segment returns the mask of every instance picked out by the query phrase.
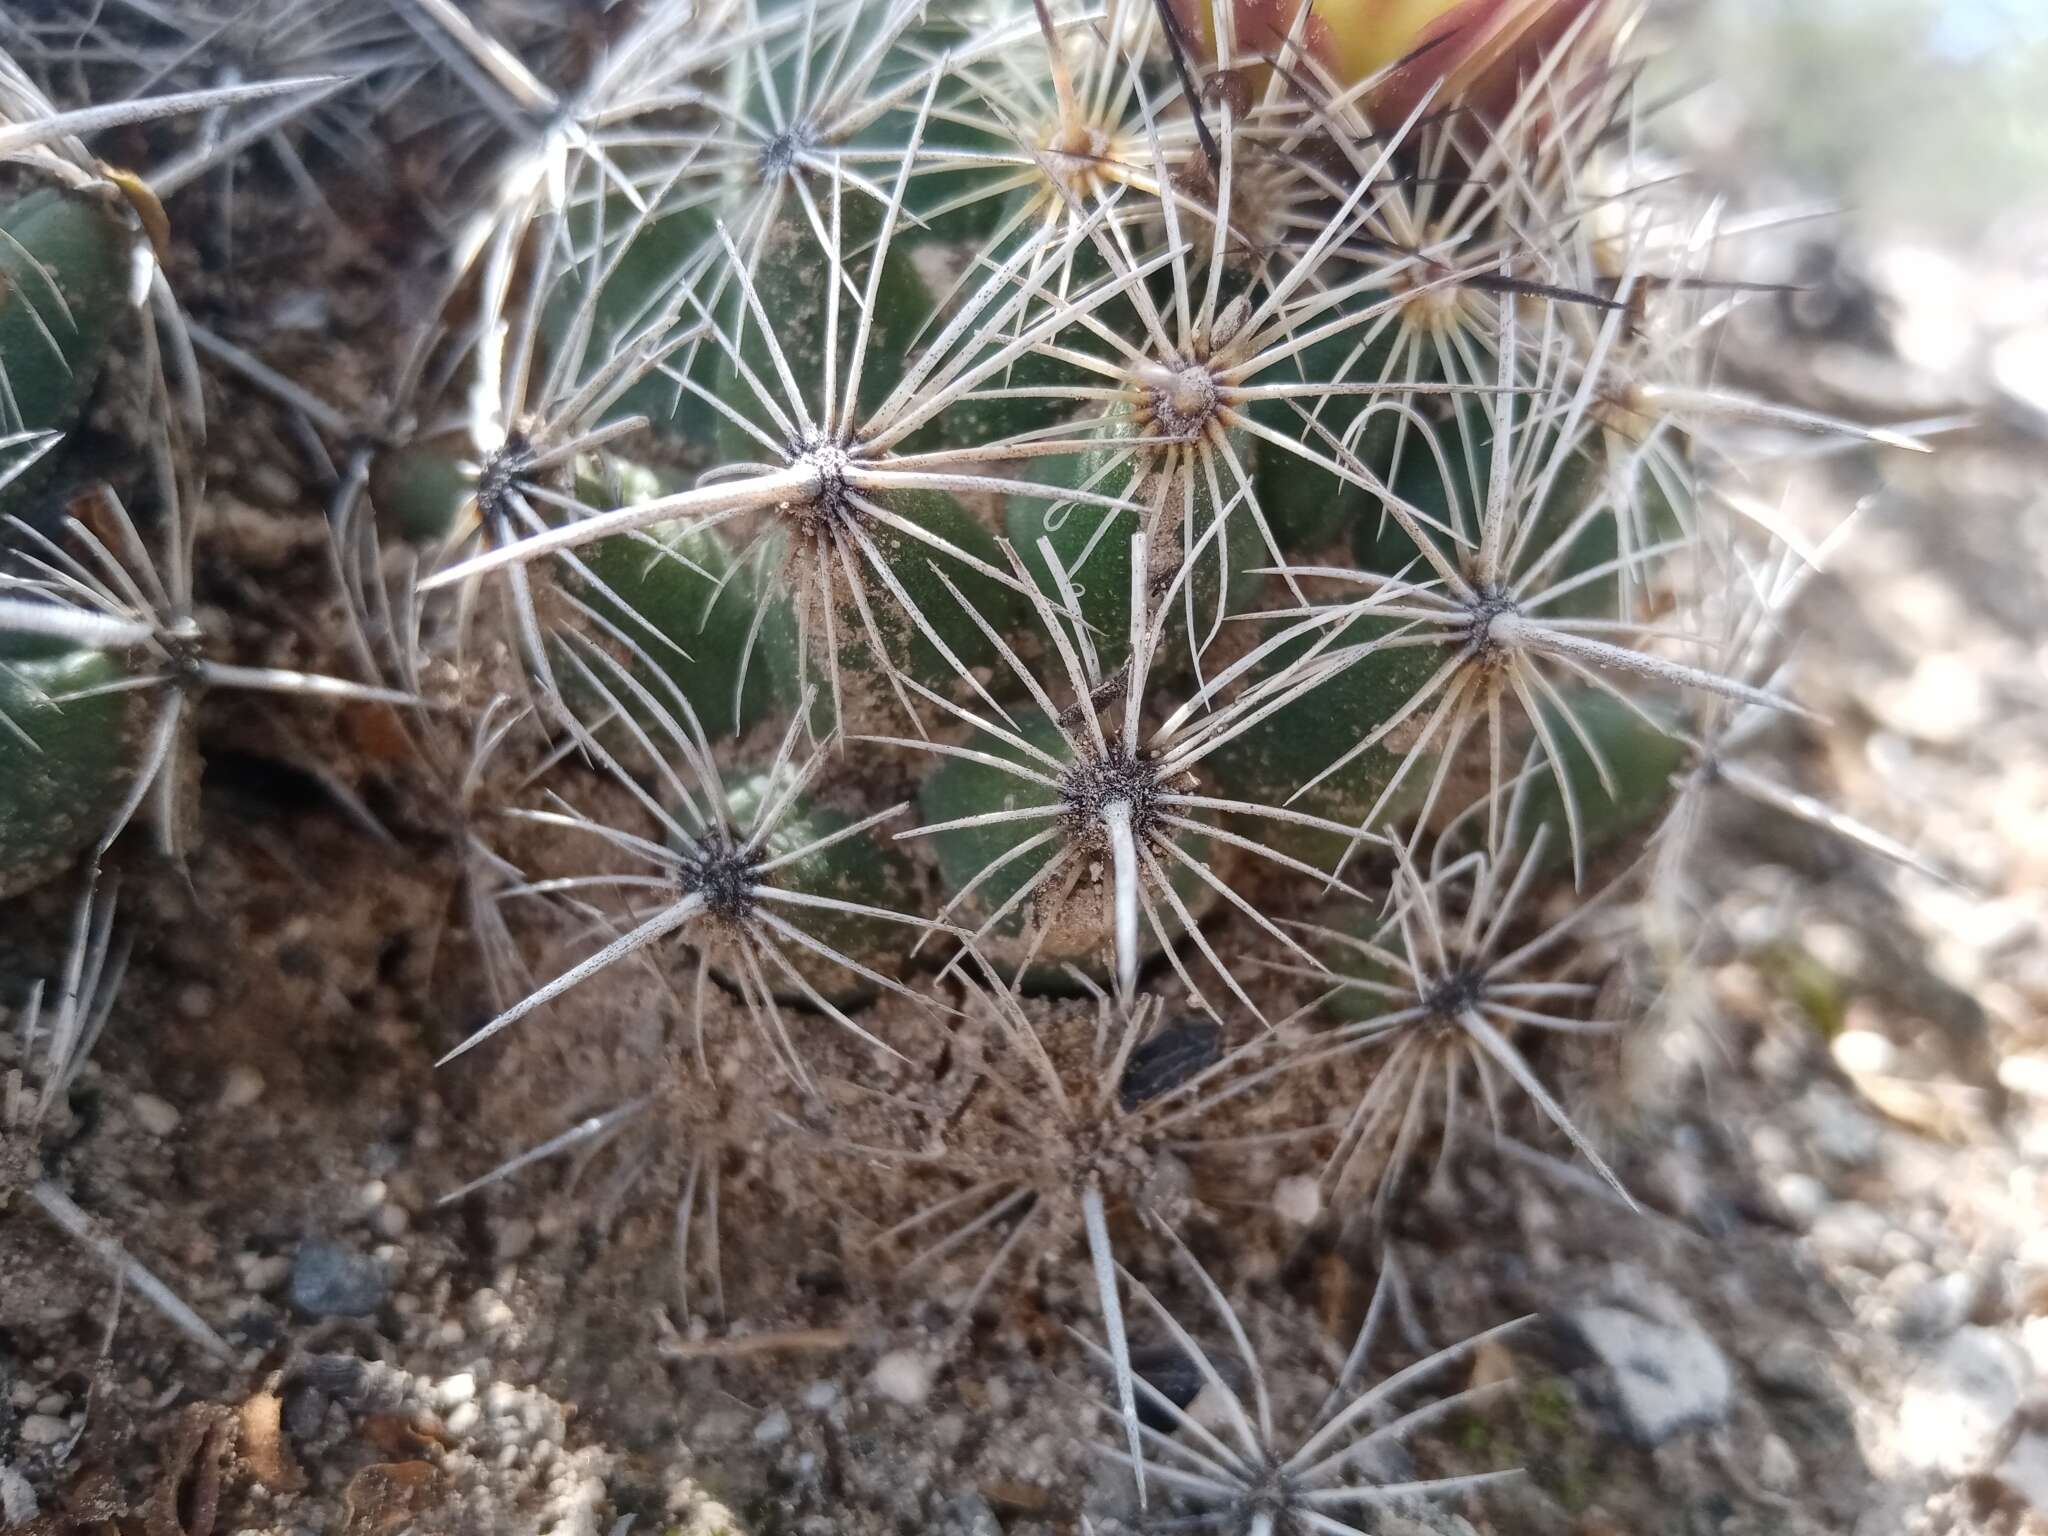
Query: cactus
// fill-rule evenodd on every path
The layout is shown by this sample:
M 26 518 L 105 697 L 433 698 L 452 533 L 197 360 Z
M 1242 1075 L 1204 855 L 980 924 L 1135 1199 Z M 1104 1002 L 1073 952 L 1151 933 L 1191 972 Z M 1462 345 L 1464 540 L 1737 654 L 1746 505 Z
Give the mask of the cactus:
M 0 884 L 115 834 L 152 789 L 168 805 L 191 694 L 229 685 L 405 705 L 445 666 L 453 720 L 408 725 L 446 790 L 492 1014 L 447 1060 L 635 973 L 653 973 L 688 1023 L 668 1080 L 551 1135 L 448 1198 L 624 1135 L 684 1147 L 677 1267 L 725 1305 L 716 1257 L 721 1153 L 773 1125 L 778 1156 L 838 1148 L 947 1187 L 867 1245 L 881 1293 L 979 1253 L 949 1346 L 1020 1244 L 1051 1265 L 1083 1250 L 1121 1435 L 1104 1453 L 1196 1524 L 1357 1530 L 1320 1511 L 1483 1486 L 1485 1479 L 1377 1488 L 1351 1458 L 1440 1406 L 1367 1432 L 1357 1385 L 1380 1300 L 1323 1416 L 1292 1445 L 1276 1434 L 1225 1285 L 1192 1268 L 1245 1368 L 1232 1385 L 1139 1274 L 1193 1266 L 1177 1235 L 1246 1196 L 1188 1168 L 1203 1143 L 1257 1150 L 1218 1179 L 1317 1169 L 1330 1220 L 1382 1220 L 1429 1143 L 1438 1166 L 1475 1152 L 1470 1095 L 1565 1141 L 1626 1201 L 1626 1160 L 1602 1154 L 1547 1082 L 1557 1040 L 1625 1028 L 1595 984 L 1615 958 L 1597 928 L 1641 895 L 1714 783 L 1769 800 L 1897 859 L 1911 853 L 1730 762 L 1732 720 L 1789 711 L 1767 637 L 1799 560 L 1721 484 L 1735 420 L 1855 437 L 1859 429 L 1722 390 L 1707 373 L 1713 219 L 1628 160 L 1636 73 L 1607 2 L 1019 1 L 648 0 L 578 73 L 548 83 L 440 0 L 406 12 L 436 59 L 519 99 L 519 154 L 475 195 L 431 332 L 394 366 L 388 412 L 357 423 L 228 341 L 194 330 L 205 354 L 313 422 L 341 464 L 330 514 L 366 685 L 235 666 L 203 650 L 182 541 L 181 454 L 162 383 L 150 461 L 170 493 L 161 563 L 111 492 L 54 531 L 23 530 L 0 600 L 0 631 L 57 647 L 0 663 L 0 773 L 41 753 L 82 771 L 0 777 Z M 56 339 L 0 284 L 0 354 L 28 403 L 0 443 L 39 456 L 88 399 L 135 222 L 101 190 L 34 192 L 0 218 L 85 323 Z M 1165 1332 L 1230 1403 L 1223 1440 L 1144 1380 L 1130 1338 L 1138 1324 Z M 536 986 L 519 959 L 529 913 L 577 918 L 581 958 Z M 948 1130 L 911 1145 L 875 1102 Z
M 77 133 L 290 95 L 291 83 L 238 85 L 61 114 L 8 59 L 0 55 L 0 161 L 20 161 L 24 175 L 43 182 L 0 207 L 0 394 L 15 443 L 28 439 L 36 451 L 27 479 L 15 464 L 0 497 L 16 498 L 53 474 L 69 499 L 62 518 L 18 516 L 10 499 L 0 503 L 0 764 L 0 892 L 33 885 L 88 848 L 102 855 L 152 793 L 164 850 L 176 853 L 189 812 L 179 793 L 191 693 L 202 686 L 234 686 L 408 704 L 408 693 L 211 660 L 195 620 L 184 525 L 183 433 L 153 326 L 140 312 L 140 296 L 148 296 L 181 353 L 190 349 L 155 259 L 164 231 L 162 207 L 147 184 L 99 165 Z M 58 438 L 76 427 L 117 335 L 138 332 L 147 414 L 133 460 L 119 476 L 163 501 L 164 555 L 155 555 L 117 492 L 91 465 L 67 461 Z

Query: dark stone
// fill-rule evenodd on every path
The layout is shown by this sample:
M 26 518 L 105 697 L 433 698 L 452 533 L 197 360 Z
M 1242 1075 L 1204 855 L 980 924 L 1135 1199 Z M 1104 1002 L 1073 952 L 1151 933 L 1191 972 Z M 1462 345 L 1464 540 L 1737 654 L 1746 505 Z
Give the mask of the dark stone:
M 307 1318 L 362 1317 L 376 1312 L 390 1291 L 391 1277 L 386 1266 L 377 1259 L 315 1238 L 302 1243 L 295 1255 L 289 1281 L 289 1299 L 294 1309 Z
M 1119 1085 L 1119 1100 L 1126 1114 L 1186 1082 L 1222 1058 L 1222 1032 L 1220 1026 L 1209 1020 L 1185 1016 L 1173 1021 L 1132 1049 Z
M 1176 1408 L 1184 1410 L 1200 1392 L 1204 1379 L 1195 1359 L 1174 1344 L 1134 1348 L 1130 1357 L 1134 1373 Z M 1138 1404 L 1139 1422 L 1156 1431 L 1169 1434 L 1177 1428 L 1177 1421 L 1158 1403 L 1140 1393 Z

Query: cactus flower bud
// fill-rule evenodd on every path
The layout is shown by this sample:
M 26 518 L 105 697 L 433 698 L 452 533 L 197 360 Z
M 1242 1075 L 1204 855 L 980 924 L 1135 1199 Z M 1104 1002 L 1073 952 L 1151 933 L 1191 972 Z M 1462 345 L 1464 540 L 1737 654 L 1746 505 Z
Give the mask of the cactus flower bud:
M 1497 117 L 1512 102 L 1518 79 L 1580 26 L 1582 17 L 1608 9 L 1607 0 L 1174 0 L 1186 33 L 1213 56 L 1217 16 L 1229 9 L 1238 58 L 1281 57 L 1293 38 L 1293 50 L 1305 53 L 1341 84 L 1352 85 L 1387 71 L 1370 93 L 1370 106 L 1384 121 L 1402 120 L 1434 88 L 1438 106 L 1460 105 Z

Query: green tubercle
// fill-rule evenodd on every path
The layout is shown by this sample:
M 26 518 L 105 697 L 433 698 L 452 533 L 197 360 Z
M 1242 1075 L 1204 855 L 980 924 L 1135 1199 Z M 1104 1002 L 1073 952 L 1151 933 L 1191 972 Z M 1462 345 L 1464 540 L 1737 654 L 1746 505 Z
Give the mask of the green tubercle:
M 93 192 L 48 187 L 27 194 L 0 214 L 0 436 L 19 431 L 69 431 L 91 395 L 120 319 L 126 314 L 134 237 L 115 203 Z M 48 460 L 0 492 L 0 511 L 8 510 L 40 476 Z
M 751 551 L 736 551 L 720 530 L 661 523 L 641 533 L 600 540 L 578 551 L 584 599 L 682 693 L 708 733 L 737 735 L 769 714 L 793 706 L 797 698 L 796 629 L 793 607 L 776 585 L 784 541 L 772 534 Z M 607 465 L 609 485 L 585 478 L 580 488 L 593 505 L 608 507 L 656 498 L 670 489 L 663 478 L 637 465 Z
M 1060 797 L 1055 791 L 979 762 L 949 757 L 923 782 L 918 803 L 926 824 L 948 822 L 971 816 L 1057 805 Z M 1058 817 L 1038 817 L 1028 821 L 964 828 L 928 837 L 949 895 L 963 890 L 982 870 L 1032 838 L 1060 825 Z M 1058 849 L 1056 840 L 1011 861 L 977 886 L 971 902 L 984 915 L 995 912 L 1043 869 Z M 1019 723 L 1017 735 L 1063 761 L 1070 755 L 1064 737 L 1053 722 L 1035 716 Z M 1015 748 L 990 736 L 978 735 L 967 743 L 971 750 L 1043 770 Z M 1027 915 L 1021 908 L 1002 923 L 999 931 L 1011 937 L 1024 931 Z
M 1155 676 L 1185 669 L 1191 658 L 1188 617 L 1191 606 L 1197 646 L 1206 646 L 1228 616 L 1246 609 L 1260 579 L 1252 573 L 1269 562 L 1257 527 L 1243 506 L 1227 511 L 1220 522 L 1205 474 L 1190 452 L 1147 444 L 1127 427 L 1104 433 L 1100 449 L 1039 460 L 1028 472 L 1031 482 L 1168 508 L 1158 523 L 1178 531 L 1152 539 L 1150 556 L 1152 597 L 1164 598 L 1164 585 L 1182 564 L 1182 550 L 1190 544 L 1200 547 L 1192 573 L 1172 594 L 1173 609 Z M 1114 673 L 1130 656 L 1132 536 L 1140 527 L 1137 509 L 1049 499 L 1019 492 L 1006 498 L 1004 530 L 1049 602 L 1064 609 L 1066 602 L 1046 565 L 1041 540 L 1047 541 L 1075 589 L 1104 675 Z M 1241 459 L 1249 455 L 1248 443 L 1233 443 Z M 1187 467 L 1169 466 L 1171 456 Z
M 1680 512 L 1661 473 L 1670 467 L 1638 452 L 1624 433 L 1583 425 L 1561 451 L 1554 432 L 1546 432 L 1532 454 L 1525 427 L 1517 425 L 1514 451 L 1525 465 L 1549 466 L 1544 502 L 1515 567 L 1519 578 L 1531 580 L 1531 591 L 1561 588 L 1541 609 L 1549 617 L 1613 617 L 1622 605 L 1623 576 L 1614 569 L 1625 520 L 1632 550 L 1645 550 L 1680 533 Z M 1487 414 L 1465 399 L 1443 409 L 1455 412 L 1441 463 L 1412 430 L 1390 480 L 1394 493 L 1434 522 L 1470 532 L 1479 527 L 1491 486 L 1493 436 Z M 1353 549 L 1362 567 L 1379 572 L 1417 571 L 1418 550 L 1406 532 L 1390 517 L 1366 515 L 1353 524 Z M 1533 496 L 1538 478 L 1526 467 L 1516 470 L 1516 491 Z M 1432 533 L 1440 549 L 1459 560 L 1446 537 Z M 1527 520 L 1528 510 L 1517 508 L 1517 520 Z
M 864 193 L 848 190 L 841 193 L 839 250 L 850 253 L 835 260 L 802 211 L 791 206 L 766 230 L 750 277 L 757 304 L 734 302 L 733 324 L 740 330 L 736 357 L 722 354 L 715 375 L 715 394 L 733 415 L 719 412 L 714 441 L 722 461 L 755 463 L 804 445 L 780 440 L 775 413 L 797 426 L 800 417 L 788 395 L 793 385 L 816 432 L 828 437 L 836 430 L 826 411 L 827 375 L 837 415 L 855 427 L 880 405 L 902 377 L 913 343 L 933 316 L 934 298 L 907 249 L 892 240 L 875 277 L 873 245 L 880 235 L 883 210 Z M 863 310 L 871 281 L 875 294 L 862 346 Z M 857 398 L 844 398 L 859 356 Z
M 582 245 L 596 248 L 589 261 L 563 273 L 543 314 L 542 331 L 551 355 L 570 345 L 574 327 L 585 327 L 579 339 L 580 374 L 587 374 L 628 346 L 673 342 L 701 324 L 703 316 L 687 305 L 675 316 L 665 336 L 652 329 L 673 308 L 677 293 L 699 282 L 710 258 L 718 255 L 716 206 L 701 202 L 643 221 L 623 198 L 579 209 L 570 219 Z M 645 416 L 656 433 L 700 451 L 709 450 L 717 438 L 717 414 L 699 391 L 713 389 L 719 372 L 718 349 L 708 342 L 700 346 L 680 345 L 663 366 L 645 373 L 615 400 L 609 419 Z M 729 293 L 720 313 L 729 327 L 738 293 Z M 607 223 L 601 231 L 592 209 L 602 207 Z M 599 290 L 593 302 L 588 298 L 593 281 Z
M 434 439 L 385 450 L 372 463 L 369 492 L 380 517 L 408 543 L 431 544 L 448 538 L 472 515 L 476 491 L 476 474 L 466 467 L 460 446 L 448 439 Z
M 111 819 L 131 790 L 148 710 L 145 691 L 109 692 L 87 697 L 70 696 L 123 681 L 128 671 L 119 657 L 98 651 L 54 650 L 46 645 L 10 643 L 0 655 L 0 897 L 16 894 L 54 875 L 105 835 Z
M 1359 826 L 1380 800 L 1398 770 L 1406 741 L 1399 727 L 1305 792 L 1304 788 L 1371 737 L 1412 698 L 1442 661 L 1433 647 L 1396 647 L 1369 653 L 1266 717 L 1207 758 L 1206 770 L 1231 798 L 1292 809 L 1350 826 Z M 1344 853 L 1349 840 L 1314 829 L 1261 821 L 1256 835 L 1296 857 L 1325 866 Z M 1367 617 L 1350 621 L 1320 653 L 1331 658 L 1350 648 L 1388 639 L 1398 626 L 1392 621 Z M 1432 765 L 1418 762 L 1379 814 L 1382 822 L 1413 808 L 1426 788 Z M 1314 638 L 1306 634 L 1276 649 L 1265 665 L 1264 676 L 1282 671 L 1310 648 Z
M 1347 530 L 1377 517 L 1378 499 L 1362 486 L 1298 454 L 1268 448 L 1260 454 L 1253 476 L 1259 504 L 1284 549 L 1297 560 L 1314 552 Z M 1374 473 L 1383 475 L 1391 463 L 1400 431 L 1398 414 L 1385 408 L 1368 413 L 1372 395 L 1333 393 L 1304 402 L 1270 398 L 1253 402 L 1247 411 L 1261 426 L 1292 439 L 1320 457 L 1337 460 L 1347 452 Z M 1342 385 L 1376 383 L 1386 375 L 1398 334 L 1391 325 L 1381 329 L 1366 327 L 1328 337 L 1311 345 L 1259 378 L 1261 384 L 1316 383 Z
M 1101 977 L 1110 942 L 1108 914 L 1109 856 L 1105 850 L 1095 871 L 1085 871 L 1062 906 L 1052 909 L 1065 877 L 1049 881 L 998 924 L 982 948 L 993 961 L 1022 957 L 1021 936 L 1042 926 L 1045 936 L 1036 951 L 1036 965 L 1024 978 L 1029 991 L 1064 991 L 1067 983 L 1058 970 L 1063 961 Z M 951 919 L 973 930 L 1040 874 L 1074 834 L 1061 813 L 1016 822 L 961 828 L 927 837 L 950 899 L 969 886 L 988 866 L 1050 830 L 1054 835 L 1037 848 L 1013 858 L 981 883 Z M 1054 806 L 1062 798 L 1050 789 L 979 762 L 950 757 L 924 781 L 919 797 L 919 810 L 927 825 L 992 813 Z M 1020 721 L 1015 734 L 1063 762 L 1073 755 L 1057 724 L 1040 716 Z M 1169 862 L 1174 890 L 1197 917 L 1211 905 L 1207 886 L 1176 861 Z M 1047 771 L 1014 747 L 984 734 L 968 741 L 969 749 Z M 1197 860 L 1213 860 L 1217 851 L 1207 839 L 1190 837 L 1180 845 Z M 1156 951 L 1156 937 L 1147 925 L 1142 931 L 1144 953 Z
M 1588 862 L 1649 827 L 1664 815 L 1675 798 L 1674 778 L 1691 762 L 1691 751 L 1683 741 L 1658 726 L 1679 727 L 1675 713 L 1653 701 L 1636 700 L 1635 710 L 1604 690 L 1583 686 L 1560 690 L 1572 722 L 1551 709 L 1549 724 L 1578 807 L 1583 852 Z M 1539 858 L 1546 871 L 1569 873 L 1572 858 L 1570 829 L 1555 775 L 1544 773 L 1528 787 L 1522 834 L 1525 844 L 1540 826 L 1546 832 Z M 1604 781 L 1587 746 L 1589 741 L 1606 767 L 1612 790 Z
M 890 841 L 887 822 L 782 866 L 769 878 L 778 889 L 902 913 L 919 909 L 918 880 L 914 864 Z M 915 940 L 913 926 L 820 907 L 777 906 L 775 915 L 847 957 L 888 975 Z M 855 824 L 861 817 L 801 798 L 780 820 L 759 851 L 764 862 L 818 843 Z M 818 992 L 841 1005 L 873 994 L 874 985 L 818 955 L 789 944 L 784 955 Z M 745 829 L 782 784 L 767 773 L 754 773 L 729 788 L 726 808 L 736 828 Z M 798 1001 L 793 988 L 787 1000 Z

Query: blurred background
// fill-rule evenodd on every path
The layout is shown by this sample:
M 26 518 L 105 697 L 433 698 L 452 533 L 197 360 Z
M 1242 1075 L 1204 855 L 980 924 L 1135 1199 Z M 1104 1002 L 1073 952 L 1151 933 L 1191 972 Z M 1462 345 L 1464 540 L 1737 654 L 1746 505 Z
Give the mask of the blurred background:
M 1807 320 L 1847 327 L 1879 319 L 1905 362 L 1924 376 L 1889 383 L 2017 413 L 2034 433 L 2048 426 L 2048 7 L 2037 0 L 1666 0 L 1661 17 L 1675 42 L 1662 64 L 1662 89 L 1684 95 L 1668 126 L 1740 203 L 1759 206 L 1818 198 L 1837 213 L 1807 239 L 1791 238 L 1760 254 L 1776 261 L 1805 258 L 1807 282 L 1829 276 L 1872 287 L 1862 295 L 1825 291 L 1807 305 Z M 1881 314 L 1825 312 L 1829 300 L 1874 302 Z
M 1658 129 L 1759 232 L 1728 244 L 1724 273 L 1791 287 L 1739 303 L 1722 358 L 1725 385 L 1869 424 L 1907 426 L 1936 451 L 1788 449 L 1758 465 L 1747 489 L 1811 541 L 1854 522 L 1798 605 L 1797 687 L 1827 718 L 1775 731 L 1767 750 L 1778 774 L 1918 850 L 1950 880 L 1844 856 L 1782 815 L 1742 805 L 1722 814 L 1699 913 L 1706 1013 L 1720 1020 L 1719 1043 L 1696 1041 L 1702 1082 L 1778 1216 L 1795 1229 L 1816 1310 L 1837 1308 L 1862 1483 L 1831 1516 L 1855 1536 L 1925 1531 L 2048 1532 L 2048 889 L 2048 5 L 2038 0 L 1664 0 L 1652 17 L 1667 43 L 1653 90 L 1674 100 Z M 1811 1479 L 1824 1461 L 1788 1424 L 1762 1356 L 1757 1378 L 1793 1465 Z

